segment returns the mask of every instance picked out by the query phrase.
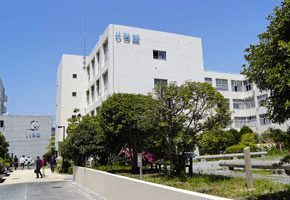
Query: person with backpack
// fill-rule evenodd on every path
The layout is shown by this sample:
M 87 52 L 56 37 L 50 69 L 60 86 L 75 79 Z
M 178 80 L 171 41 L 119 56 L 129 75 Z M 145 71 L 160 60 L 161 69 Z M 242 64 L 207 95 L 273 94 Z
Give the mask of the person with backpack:
M 15 154 L 14 161 L 14 169 L 16 172 L 18 165 L 18 159 L 16 155 Z
M 37 156 L 36 165 L 35 174 L 36 172 L 37 177 L 35 178 L 39 178 L 39 173 L 42 179 L 43 177 L 43 176 L 40 170 L 42 166 L 42 160 L 38 157 L 40 156 Z

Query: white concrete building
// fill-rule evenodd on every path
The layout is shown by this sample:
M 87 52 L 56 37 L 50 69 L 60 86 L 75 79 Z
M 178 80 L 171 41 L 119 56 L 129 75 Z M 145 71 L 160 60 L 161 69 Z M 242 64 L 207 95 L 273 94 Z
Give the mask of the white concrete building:
M 5 88 L 2 81 L 1 76 L 0 78 L 0 115 L 2 115 L 7 112 L 7 109 L 4 105 L 5 102 L 7 102 L 8 98 L 6 94 L 5 93 Z M 1 128 L 1 123 L 0 126 Z
M 263 100 L 265 94 L 260 92 L 251 84 L 247 81 L 243 75 L 224 73 L 210 72 L 204 71 L 203 67 L 202 44 L 200 38 L 150 30 L 117 25 L 109 25 L 94 48 L 86 59 L 85 67 L 83 63 L 82 56 L 63 55 L 58 69 L 57 90 L 56 127 L 62 127 L 56 129 L 56 142 L 62 141 L 64 137 L 63 132 L 68 124 L 66 119 L 72 116 L 74 108 L 79 108 L 82 115 L 95 115 L 97 107 L 110 95 L 114 93 L 135 93 L 148 94 L 157 83 L 175 81 L 180 84 L 187 80 L 203 82 L 203 81 L 210 82 L 215 87 L 228 99 L 230 108 L 234 111 L 232 118 L 234 122 L 231 126 L 238 129 L 243 125 L 247 124 L 257 132 L 261 132 L 271 126 L 268 119 L 262 116 L 266 111 L 258 107 L 258 101 Z
M 0 76 L 0 134 L 4 135 L 7 142 L 9 143 L 8 152 L 10 155 L 17 155 L 19 159 L 23 155 L 32 157 L 34 160 L 37 156 L 41 156 L 47 152 L 46 148 L 49 144 L 51 138 L 52 130 L 52 116 L 22 115 L 13 115 L 8 114 L 2 115 L 8 111 L 4 105 L 4 102 L 7 102 L 8 97 L 5 93 L 5 88 Z
M 204 81 L 208 83 L 217 88 L 220 93 L 228 100 L 229 107 L 232 112 L 232 119 L 233 123 L 228 128 L 234 128 L 238 130 L 245 125 L 249 126 L 252 130 L 258 133 L 261 133 L 271 127 L 274 128 L 278 128 L 283 130 L 287 130 L 288 126 L 290 125 L 289 121 L 281 125 L 277 124 L 273 124 L 265 115 L 267 111 L 265 107 L 261 106 L 261 102 L 265 100 L 269 95 L 269 91 L 261 91 L 255 86 L 257 85 L 252 84 L 246 79 L 244 75 L 239 74 L 225 73 L 210 71 L 204 71 L 204 77 L 205 75 Z
M 187 80 L 203 81 L 203 63 L 201 39 L 187 36 L 143 29 L 117 25 L 109 25 L 92 51 L 86 60 L 85 69 L 84 67 L 81 56 L 63 55 L 58 69 L 56 121 L 56 127 L 61 126 L 68 127 L 67 118 L 71 117 L 74 108 L 79 108 L 83 114 L 95 115 L 96 109 L 110 94 L 117 93 L 139 93 L 146 94 L 151 91 L 154 86 L 161 82 L 168 82 L 175 81 L 180 84 Z M 56 128 L 56 142 L 62 141 L 63 137 L 63 128 Z M 77 74 L 77 78 L 73 78 L 73 74 Z

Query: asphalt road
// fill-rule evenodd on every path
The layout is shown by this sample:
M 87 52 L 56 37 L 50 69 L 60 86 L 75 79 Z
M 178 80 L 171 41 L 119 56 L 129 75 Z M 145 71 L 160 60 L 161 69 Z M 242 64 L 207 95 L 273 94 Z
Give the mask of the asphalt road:
M 97 200 L 103 199 L 93 193 L 92 193 L 69 181 L 60 181 L 58 182 L 32 182 L 28 183 L 6 184 L 0 184 L 0 200 Z

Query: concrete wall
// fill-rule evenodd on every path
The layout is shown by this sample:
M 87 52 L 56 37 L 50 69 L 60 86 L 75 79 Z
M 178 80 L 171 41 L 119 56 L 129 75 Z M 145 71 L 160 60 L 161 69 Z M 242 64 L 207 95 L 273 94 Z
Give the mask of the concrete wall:
M 223 198 L 184 190 L 161 185 L 143 181 L 129 178 L 108 173 L 96 170 L 86 168 L 82 167 L 74 167 L 74 174 L 73 178 L 76 183 L 109 200 L 164 200 L 162 199 L 171 200 L 226 200 L 226 198 Z
M 58 150 L 58 143 L 63 140 L 63 128 L 57 128 L 59 126 L 64 126 L 66 131 L 68 124 L 67 119 L 72 117 L 74 107 L 75 108 L 79 108 L 81 113 L 84 114 L 84 107 L 82 104 L 83 95 L 85 94 L 84 87 L 85 82 L 82 61 L 83 63 L 83 56 L 69 55 L 63 54 L 60 62 L 58 67 L 57 78 L 57 86 L 56 107 L 56 146 Z M 72 92 L 76 92 L 76 96 L 72 96 Z M 76 78 L 73 77 L 73 74 L 76 74 Z
M 9 143 L 8 152 L 18 156 L 19 159 L 22 155 L 29 156 L 35 159 L 37 156 L 41 156 L 47 152 L 46 148 L 49 144 L 51 138 L 52 126 L 52 116 L 45 116 L 23 115 L 0 115 L 0 120 L 4 120 L 4 127 L 2 128 L 2 132 L 5 137 L 7 142 Z M 34 128 L 32 123 L 36 123 L 38 126 Z

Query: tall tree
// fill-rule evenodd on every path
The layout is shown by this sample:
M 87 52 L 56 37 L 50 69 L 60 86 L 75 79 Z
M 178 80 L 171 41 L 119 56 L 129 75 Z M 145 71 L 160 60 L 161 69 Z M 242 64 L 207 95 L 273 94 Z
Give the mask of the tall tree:
M 8 152 L 8 148 L 9 146 L 8 142 L 6 142 L 5 136 L 1 134 L 1 131 L 0 133 L 0 157 L 4 158 L 7 152 Z
M 152 100 L 149 96 L 138 94 L 134 94 L 116 93 L 109 97 L 102 104 L 98 110 L 98 119 L 100 123 L 101 129 L 103 130 L 104 138 L 106 144 L 106 148 L 111 155 L 117 156 L 124 147 L 128 147 L 128 149 L 132 151 L 132 169 L 135 170 L 137 169 L 137 152 L 142 152 L 144 149 L 146 138 L 150 137 L 149 136 L 150 132 L 144 129 L 139 128 L 138 123 L 141 118 L 144 114 L 145 109 L 145 105 Z
M 146 117 L 143 119 L 143 123 L 156 127 L 158 127 L 158 134 L 155 135 L 157 142 L 159 137 L 160 144 L 166 145 L 165 149 L 170 160 L 171 172 L 175 172 L 180 173 L 180 155 L 186 151 L 191 151 L 196 143 L 194 138 L 196 134 L 204 130 L 215 128 L 224 127 L 230 123 L 230 112 L 227 106 L 226 101 L 222 95 L 214 88 L 210 85 L 206 83 L 191 82 L 187 81 L 183 85 L 179 86 L 174 82 L 167 85 L 162 83 L 153 89 L 152 98 L 156 100 L 154 104 L 149 104 Z
M 273 13 L 267 17 L 269 24 L 267 27 L 266 31 L 259 35 L 258 36 L 260 40 L 257 45 L 250 45 L 250 47 L 245 50 L 246 53 L 245 58 L 247 62 L 243 67 L 242 73 L 252 82 L 256 83 L 257 87 L 261 90 L 270 90 L 270 96 L 264 105 L 268 108 L 268 113 L 274 122 L 282 123 L 290 117 L 290 104 L 289 100 L 290 94 L 290 0 L 286 0 L 281 3 L 281 7 L 275 7 Z
M 85 116 L 81 118 L 81 119 L 77 125 L 74 124 L 74 128 L 70 129 L 71 131 L 67 138 L 65 139 L 61 145 L 61 148 L 62 154 L 65 158 L 70 159 L 74 162 L 74 164 L 79 166 L 83 166 L 87 163 L 88 158 L 93 157 L 97 154 L 97 151 L 103 146 L 101 146 L 97 136 L 98 132 L 98 123 L 96 117 Z

